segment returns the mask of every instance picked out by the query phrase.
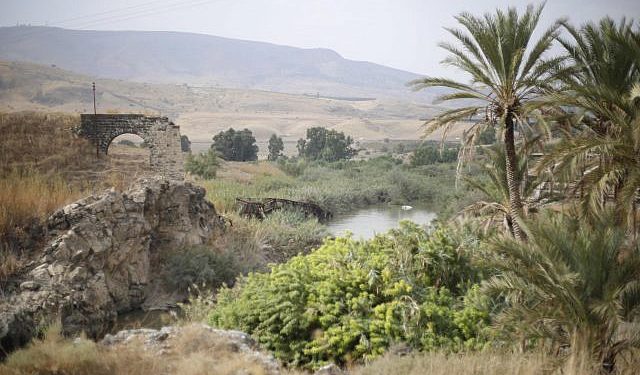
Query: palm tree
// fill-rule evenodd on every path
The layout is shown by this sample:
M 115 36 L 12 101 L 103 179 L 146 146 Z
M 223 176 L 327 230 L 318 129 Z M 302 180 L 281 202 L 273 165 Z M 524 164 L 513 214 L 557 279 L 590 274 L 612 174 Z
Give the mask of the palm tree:
M 476 189 L 483 193 L 485 198 L 474 203 L 464 208 L 462 213 L 480 218 L 485 231 L 490 228 L 496 223 L 496 218 L 501 218 L 506 230 L 513 236 L 513 220 L 509 207 L 509 189 L 507 184 L 505 151 L 503 145 L 495 145 L 490 148 L 486 148 L 487 160 L 479 165 L 481 173 L 486 178 L 465 178 L 465 182 L 471 187 Z M 516 170 L 518 178 L 522 182 L 519 186 L 524 212 L 528 212 L 537 208 L 542 199 L 546 198 L 547 194 L 535 194 L 537 186 L 535 180 L 526 178 L 528 173 L 528 164 L 526 158 L 520 158 Z
M 455 18 L 464 29 L 447 29 L 461 45 L 461 48 L 448 43 L 439 44 L 451 54 L 443 63 L 456 67 L 470 75 L 471 83 L 467 84 L 444 78 L 428 77 L 411 82 L 415 90 L 430 87 L 442 87 L 455 90 L 438 98 L 442 101 L 464 99 L 474 104 L 445 111 L 427 123 L 427 134 L 443 127 L 444 135 L 453 125 L 483 113 L 484 119 L 473 125 L 466 133 L 460 159 L 462 162 L 472 148 L 478 135 L 489 126 L 496 126 L 502 133 L 506 152 L 505 157 L 507 182 L 509 190 L 509 208 L 513 223 L 513 231 L 516 238 L 521 239 L 526 238 L 519 225 L 522 206 L 517 169 L 518 161 L 515 145 L 515 125 L 526 126 L 524 104 L 538 97 L 555 82 L 555 74 L 562 64 L 563 56 L 546 60 L 542 58 L 557 37 L 559 25 L 555 24 L 542 33 L 536 42 L 532 38 L 543 9 L 542 5 L 536 8 L 530 5 L 521 16 L 513 7 L 506 12 L 497 10 L 495 14 L 486 14 L 481 18 L 464 12 Z
M 628 244 L 624 232 L 612 222 L 610 215 L 600 215 L 597 222 L 590 225 L 573 216 L 555 214 L 540 218 L 529 227 L 529 242 L 516 241 L 510 236 L 500 236 L 491 243 L 493 252 L 490 261 L 499 272 L 485 283 L 484 290 L 489 293 L 501 295 L 507 304 L 498 321 L 524 327 L 529 337 L 548 338 L 558 347 L 570 348 L 573 356 L 587 355 L 609 373 L 614 370 L 617 355 L 640 345 L 640 326 L 637 320 L 640 315 L 640 247 Z
M 604 18 L 597 24 L 589 23 L 577 29 L 563 21 L 564 26 L 573 40 L 558 39 L 567 52 L 572 67 L 561 76 L 563 88 L 547 98 L 547 102 L 555 104 L 558 113 L 566 112 L 563 108 L 569 108 L 573 113 L 573 127 L 564 132 L 563 139 L 542 161 L 539 168 L 547 168 L 551 165 L 568 182 L 577 181 L 577 185 L 584 193 L 583 204 L 587 213 L 604 206 L 608 197 L 614 196 L 618 210 L 618 222 L 623 221 L 636 232 L 635 210 L 637 192 L 640 187 L 640 102 L 638 97 L 640 82 L 640 33 L 633 31 L 632 23 L 625 20 L 617 23 L 609 18 Z

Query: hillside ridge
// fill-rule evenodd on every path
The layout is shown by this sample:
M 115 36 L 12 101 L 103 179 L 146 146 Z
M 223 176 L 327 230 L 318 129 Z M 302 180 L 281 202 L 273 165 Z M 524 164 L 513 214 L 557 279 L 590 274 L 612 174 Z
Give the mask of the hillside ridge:
M 75 30 L 42 26 L 0 27 L 0 59 L 54 65 L 80 73 L 107 78 L 159 83 L 193 83 L 234 88 L 245 88 L 301 94 L 308 93 L 336 96 L 410 97 L 431 100 L 436 90 L 415 94 L 405 84 L 421 75 L 369 62 L 345 59 L 337 52 L 324 48 L 302 48 L 202 34 L 164 31 L 113 31 Z

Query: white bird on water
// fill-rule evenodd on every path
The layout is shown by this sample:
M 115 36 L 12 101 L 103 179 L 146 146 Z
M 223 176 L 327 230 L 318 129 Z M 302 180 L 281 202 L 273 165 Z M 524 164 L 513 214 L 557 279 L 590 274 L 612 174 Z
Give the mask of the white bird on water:
M 413 207 L 408 205 L 402 205 L 401 208 L 403 210 L 409 210 L 413 209 Z

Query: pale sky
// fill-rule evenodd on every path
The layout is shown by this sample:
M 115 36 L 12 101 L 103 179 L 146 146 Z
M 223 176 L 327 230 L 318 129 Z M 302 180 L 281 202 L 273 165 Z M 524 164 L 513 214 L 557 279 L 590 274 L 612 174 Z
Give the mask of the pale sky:
M 268 42 L 306 48 L 330 48 L 349 59 L 369 61 L 422 74 L 451 76 L 452 71 L 438 63 L 445 55 L 437 46 L 438 42 L 449 38 L 443 27 L 456 26 L 453 16 L 463 11 L 468 11 L 479 15 L 487 11 L 512 6 L 522 9 L 529 3 L 540 3 L 540 1 L 464 0 L 199 0 L 111 0 L 107 1 L 77 0 L 0 0 L 0 26 L 13 26 L 17 24 L 47 25 L 75 29 L 112 30 L 148 30 L 181 31 Z M 624 16 L 640 21 L 640 0 L 548 0 L 542 19 L 542 26 L 549 26 L 556 18 L 566 16 L 576 24 L 610 15 L 617 19 Z

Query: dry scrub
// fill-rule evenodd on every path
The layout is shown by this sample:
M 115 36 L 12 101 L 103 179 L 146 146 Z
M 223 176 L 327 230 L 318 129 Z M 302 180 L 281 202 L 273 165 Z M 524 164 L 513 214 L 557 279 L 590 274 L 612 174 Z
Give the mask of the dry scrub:
M 412 375 L 536 375 L 550 374 L 575 375 L 598 374 L 598 365 L 590 363 L 579 358 L 571 358 L 562 368 L 558 367 L 560 361 L 556 358 L 537 353 L 507 353 L 473 352 L 450 354 L 439 352 L 435 352 L 404 356 L 387 355 L 364 366 L 352 369 L 349 373 L 353 375 L 389 375 L 393 374 Z M 618 375 L 635 375 L 640 367 L 640 358 L 636 352 L 620 360 Z
M 74 115 L 35 113 L 28 112 L 24 113 L 0 114 L 0 166 L 0 172 L 4 174 L 16 169 L 21 170 L 35 169 L 48 175 L 87 167 L 89 163 L 93 163 L 95 150 L 88 141 L 73 135 L 73 128 L 79 124 L 79 117 Z
M 0 374 L 5 375 L 40 374 L 54 374 L 77 375 L 83 374 L 102 375 L 180 374 L 185 375 L 213 374 L 220 375 L 242 374 L 251 375 L 265 375 L 269 373 L 255 358 L 240 352 L 234 343 L 212 333 L 193 326 L 186 326 L 180 336 L 168 339 L 166 343 L 171 349 L 165 350 L 161 356 L 153 350 L 145 349 L 144 343 L 133 340 L 111 347 L 106 347 L 85 339 L 68 340 L 60 336 L 60 326 L 52 326 L 42 340 L 35 340 L 26 348 L 12 353 L 0 367 Z

